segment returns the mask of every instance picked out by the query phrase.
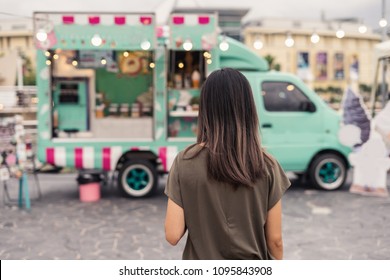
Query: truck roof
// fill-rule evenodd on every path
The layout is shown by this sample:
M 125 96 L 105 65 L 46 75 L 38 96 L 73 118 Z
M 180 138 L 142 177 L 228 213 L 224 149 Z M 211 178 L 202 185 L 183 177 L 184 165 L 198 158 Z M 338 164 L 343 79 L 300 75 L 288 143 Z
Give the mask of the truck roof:
M 265 72 L 269 70 L 269 66 L 267 61 L 263 58 L 258 55 L 242 43 L 234 39 L 228 37 L 220 36 L 218 39 L 221 43 L 224 39 L 229 45 L 228 50 L 224 51 L 220 51 L 220 67 L 230 67 L 238 70 L 247 71 L 260 71 Z

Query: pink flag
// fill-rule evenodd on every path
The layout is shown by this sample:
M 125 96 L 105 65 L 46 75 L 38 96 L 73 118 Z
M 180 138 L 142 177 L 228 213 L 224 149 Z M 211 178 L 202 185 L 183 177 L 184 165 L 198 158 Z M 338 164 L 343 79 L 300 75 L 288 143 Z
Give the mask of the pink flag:
M 149 16 L 141 16 L 140 18 L 140 22 L 144 25 L 150 25 L 152 22 L 152 18 Z
M 90 16 L 89 19 L 89 24 L 94 25 L 96 25 L 100 23 L 100 17 L 98 16 Z
M 63 16 L 62 19 L 63 24 L 74 24 L 74 16 L 65 15 L 67 16 Z
M 207 24 L 209 24 L 209 17 L 207 16 L 199 16 L 198 19 L 198 23 L 202 25 Z
M 126 22 L 126 18 L 123 16 L 115 16 L 114 21 L 116 25 L 124 25 Z
M 177 16 L 173 17 L 173 24 L 179 25 L 180 24 L 184 24 L 184 17 L 182 16 Z

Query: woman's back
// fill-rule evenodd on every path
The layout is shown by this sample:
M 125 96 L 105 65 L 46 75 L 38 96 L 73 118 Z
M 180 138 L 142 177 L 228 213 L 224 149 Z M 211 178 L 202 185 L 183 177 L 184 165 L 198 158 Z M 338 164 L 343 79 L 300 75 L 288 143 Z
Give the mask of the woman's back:
M 276 162 L 273 170 L 267 171 L 267 175 L 259 178 L 253 188 L 245 187 L 235 187 L 230 184 L 210 179 L 207 170 L 207 159 L 209 152 L 208 148 L 194 145 L 185 152 L 181 152 L 176 159 L 167 184 L 166 193 L 173 201 L 184 209 L 184 214 L 189 236 L 183 255 L 183 259 L 270 259 L 271 257 L 268 252 L 264 228 L 268 211 L 280 198 L 282 194 L 290 183 Z M 284 190 L 278 186 L 285 186 Z

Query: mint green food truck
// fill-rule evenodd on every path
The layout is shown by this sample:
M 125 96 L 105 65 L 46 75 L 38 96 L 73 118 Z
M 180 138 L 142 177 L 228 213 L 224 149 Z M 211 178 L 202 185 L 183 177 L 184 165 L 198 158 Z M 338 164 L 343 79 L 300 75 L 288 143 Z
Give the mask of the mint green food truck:
M 341 118 L 295 75 L 270 71 L 267 62 L 238 41 L 218 35 L 217 14 L 172 14 L 169 18 L 169 26 L 157 27 L 154 14 L 101 13 L 97 14 L 75 13 L 37 12 L 34 16 L 35 43 L 37 48 L 38 122 L 38 142 L 37 153 L 40 161 L 62 167 L 73 167 L 79 169 L 117 171 L 118 185 L 125 196 L 140 197 L 151 195 L 158 186 L 158 175 L 168 172 L 177 153 L 195 141 L 196 137 L 200 87 L 209 73 L 221 67 L 230 67 L 241 71 L 251 83 L 261 125 L 262 142 L 266 149 L 278 159 L 284 169 L 309 178 L 316 187 L 332 191 L 342 186 L 347 176 L 349 148 L 341 145 L 337 137 Z

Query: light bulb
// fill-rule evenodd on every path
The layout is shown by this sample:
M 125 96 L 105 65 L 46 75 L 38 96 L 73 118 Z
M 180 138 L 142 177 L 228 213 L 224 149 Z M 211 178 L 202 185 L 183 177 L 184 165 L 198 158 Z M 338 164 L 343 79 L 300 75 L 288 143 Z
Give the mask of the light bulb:
M 48 36 L 45 30 L 43 29 L 39 29 L 36 34 L 36 37 L 38 41 L 42 42 L 46 41 Z
M 291 35 L 288 35 L 285 41 L 285 45 L 288 47 L 293 47 L 295 42 L 294 41 L 294 40 Z
M 384 18 L 382 18 L 379 22 L 379 26 L 383 28 L 386 27 L 388 23 L 386 19 Z
M 359 29 L 359 32 L 363 34 L 367 32 L 367 28 L 363 23 L 360 27 L 359 25 L 358 31 Z
M 183 48 L 184 50 L 189 51 L 193 48 L 193 46 L 192 42 L 188 39 L 183 43 Z
M 339 29 L 338 31 L 337 29 L 336 36 L 336 37 L 340 39 L 344 37 L 345 36 L 345 32 L 341 29 Z
M 229 45 L 227 41 L 225 40 L 223 40 L 219 45 L 220 50 L 223 51 L 227 51 L 229 49 Z
M 256 39 L 254 43 L 253 42 L 253 47 L 258 50 L 262 49 L 263 48 L 263 44 L 261 40 L 260 39 Z
M 107 63 L 107 60 L 104 58 L 101 59 L 101 64 L 104 65 L 108 64 Z
M 311 42 L 314 44 L 316 44 L 320 41 L 320 37 L 317 33 L 313 33 L 311 36 Z
M 149 66 L 151 69 L 155 68 L 155 63 L 151 62 L 150 62 Z
M 151 43 L 147 40 L 143 41 L 141 44 L 141 48 L 144 50 L 149 50 L 151 46 Z
M 72 65 L 76 67 L 78 65 L 78 61 L 77 60 L 73 60 L 72 63 Z
M 96 47 L 100 46 L 101 45 L 103 41 L 101 37 L 97 34 L 96 34 L 92 37 L 91 42 L 91 44 Z

